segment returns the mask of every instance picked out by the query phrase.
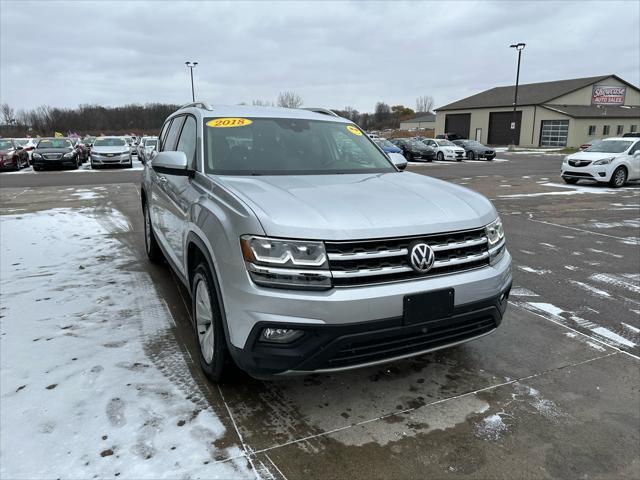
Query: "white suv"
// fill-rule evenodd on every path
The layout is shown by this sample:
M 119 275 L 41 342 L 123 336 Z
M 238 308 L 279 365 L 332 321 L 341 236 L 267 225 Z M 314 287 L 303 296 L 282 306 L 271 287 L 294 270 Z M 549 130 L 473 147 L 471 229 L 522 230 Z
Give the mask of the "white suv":
M 593 144 L 587 149 L 565 157 L 561 169 L 561 175 L 566 183 L 575 184 L 581 179 L 595 180 L 601 183 L 608 183 L 615 188 L 622 187 L 627 181 L 640 179 L 640 140 L 632 138 L 608 138 Z

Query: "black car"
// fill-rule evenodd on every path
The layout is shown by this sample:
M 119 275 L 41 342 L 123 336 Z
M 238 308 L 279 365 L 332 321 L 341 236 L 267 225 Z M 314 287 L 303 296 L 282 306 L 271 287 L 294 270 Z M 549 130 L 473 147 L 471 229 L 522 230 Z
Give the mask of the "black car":
M 9 169 L 14 170 L 18 170 L 29 165 L 29 159 L 27 151 L 13 139 L 6 139 L 0 138 L 0 170 L 5 170 Z
M 400 148 L 407 161 L 409 161 L 421 159 L 430 162 L 434 160 L 436 155 L 435 150 L 414 139 L 408 138 L 397 138 L 395 139 L 389 139 L 389 141 Z
M 496 156 L 496 152 L 492 149 L 475 140 L 463 140 L 454 140 L 453 143 L 465 149 L 466 158 L 471 160 L 483 158 L 487 160 L 493 160 Z
M 640 132 L 628 132 L 622 135 L 623 138 L 630 138 L 628 137 L 635 138 L 640 138 Z
M 76 149 L 68 138 L 60 138 L 44 138 L 39 141 L 35 149 L 33 150 L 31 162 L 35 171 L 39 171 L 45 168 L 62 167 L 67 167 L 75 169 L 79 168 L 81 162 L 78 153 Z

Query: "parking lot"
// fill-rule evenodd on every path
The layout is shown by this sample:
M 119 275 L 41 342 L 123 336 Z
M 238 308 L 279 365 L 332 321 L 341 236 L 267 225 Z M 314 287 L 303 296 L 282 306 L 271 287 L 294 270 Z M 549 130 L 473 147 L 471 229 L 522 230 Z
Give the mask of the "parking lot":
M 138 183 L 142 166 L 125 170 L 0 173 L 2 256 L 1 335 L 3 423 L 1 477 L 141 477 L 301 479 L 306 478 L 640 478 L 640 235 L 640 183 L 617 189 L 591 184 L 566 185 L 558 175 L 562 156 L 545 153 L 501 153 L 495 161 L 412 163 L 408 170 L 461 184 L 490 198 L 502 216 L 513 261 L 514 284 L 506 317 L 496 333 L 462 346 L 383 366 L 267 382 L 238 373 L 233 381 L 214 386 L 200 373 L 187 293 L 166 265 L 150 265 L 145 256 Z

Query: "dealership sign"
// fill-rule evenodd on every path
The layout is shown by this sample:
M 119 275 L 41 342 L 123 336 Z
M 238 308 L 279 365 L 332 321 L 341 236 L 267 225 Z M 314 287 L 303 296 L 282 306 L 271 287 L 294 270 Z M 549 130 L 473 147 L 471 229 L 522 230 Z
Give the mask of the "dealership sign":
M 626 87 L 616 86 L 610 86 L 594 85 L 593 88 L 591 105 L 623 105 L 624 103 L 626 91 Z

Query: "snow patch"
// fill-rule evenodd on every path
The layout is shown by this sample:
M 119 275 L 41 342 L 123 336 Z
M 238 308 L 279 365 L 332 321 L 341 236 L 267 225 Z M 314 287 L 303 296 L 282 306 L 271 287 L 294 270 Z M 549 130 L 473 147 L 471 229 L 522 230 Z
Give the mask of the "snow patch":
M 540 269 L 534 269 L 533 267 L 525 266 L 517 266 L 517 268 L 523 271 L 539 275 L 543 275 L 551 273 L 551 271 L 550 270 Z

